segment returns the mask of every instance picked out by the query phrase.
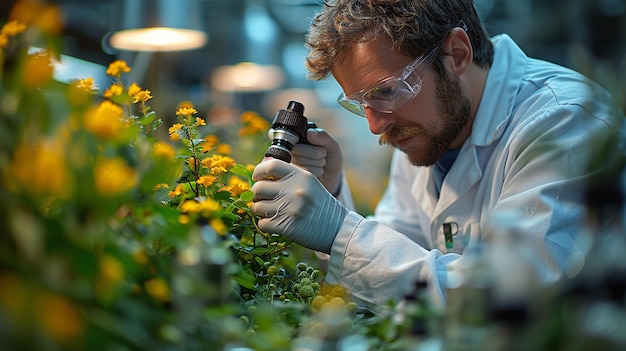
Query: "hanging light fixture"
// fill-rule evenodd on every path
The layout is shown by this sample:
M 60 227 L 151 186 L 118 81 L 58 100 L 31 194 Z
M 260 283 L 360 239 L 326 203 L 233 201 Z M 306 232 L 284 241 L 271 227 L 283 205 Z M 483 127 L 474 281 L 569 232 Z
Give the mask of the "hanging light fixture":
M 277 66 L 267 66 L 261 65 L 251 62 L 242 62 L 235 65 L 218 67 L 212 74 L 211 80 L 214 89 L 225 92 L 255 92 L 266 91 L 276 89 L 282 85 L 284 81 L 284 74 L 281 68 Z
M 134 51 L 178 51 L 196 49 L 205 45 L 208 40 L 208 35 L 202 28 L 200 5 L 197 0 L 122 0 L 121 7 L 122 18 L 121 29 L 111 34 L 108 40 L 108 45 L 116 49 Z

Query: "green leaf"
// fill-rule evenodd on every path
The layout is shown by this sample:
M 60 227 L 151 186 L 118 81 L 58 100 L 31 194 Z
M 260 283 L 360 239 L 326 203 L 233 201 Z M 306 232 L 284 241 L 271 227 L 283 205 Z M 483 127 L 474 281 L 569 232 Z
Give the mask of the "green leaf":
M 153 122 L 156 117 L 156 113 L 153 111 L 149 113 L 141 120 L 141 124 L 143 125 L 147 125 Z
M 255 257 L 255 261 L 262 267 L 266 266 L 265 265 L 265 263 L 260 257 L 256 256 Z
M 234 174 L 242 176 L 249 180 L 253 179 L 252 178 L 252 172 L 248 170 L 249 169 L 245 166 L 241 164 L 234 164 L 236 165 L 229 170 L 229 171 Z
M 232 221 L 232 223 L 234 223 L 240 219 L 238 215 L 228 212 L 221 212 L 220 215 L 221 218 L 226 219 Z
M 227 191 L 217 191 L 213 196 L 214 200 L 218 201 L 222 201 L 229 200 L 231 197 L 231 193 Z
M 151 126 L 151 130 L 154 130 L 161 126 L 163 124 L 163 120 L 162 119 L 158 119 L 154 121 Z
M 267 248 L 263 247 L 257 247 L 259 248 L 255 248 L 252 252 L 257 255 L 262 255 L 267 253 L 270 251 Z
M 248 202 L 252 201 L 252 200 L 254 196 L 254 192 L 248 190 L 241 193 L 240 197 L 241 201 Z
M 186 172 L 184 172 L 177 180 L 176 182 L 179 183 L 183 183 L 195 181 L 195 175 L 190 171 Z
M 247 270 L 241 270 L 235 274 L 231 276 L 233 280 L 241 286 L 248 289 L 254 290 L 256 282 L 256 279 L 254 275 L 250 269 L 245 269 Z

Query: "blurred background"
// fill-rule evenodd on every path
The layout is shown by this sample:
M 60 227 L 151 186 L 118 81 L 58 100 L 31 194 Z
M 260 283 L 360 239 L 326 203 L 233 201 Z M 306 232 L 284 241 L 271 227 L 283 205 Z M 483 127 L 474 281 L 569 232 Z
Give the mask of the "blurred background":
M 306 55 L 304 37 L 311 19 L 321 7 L 321 0 L 57 0 L 44 3 L 58 5 L 64 21 L 61 47 L 64 55 L 56 79 L 63 81 L 93 76 L 101 91 L 109 87 L 110 79 L 105 74 L 106 66 L 115 59 L 124 59 L 133 69 L 129 79 L 150 90 L 155 98 L 150 105 L 165 121 L 167 128 L 175 122 L 175 111 L 180 102 L 190 100 L 210 124 L 232 124 L 243 111 L 254 110 L 271 121 L 276 111 L 285 107 L 291 99 L 305 104 L 305 116 L 330 132 L 341 143 L 346 164 L 346 171 L 358 209 L 364 215 L 371 213 L 385 186 L 390 149 L 378 145 L 377 138 L 369 133 L 367 122 L 340 109 L 335 101 L 341 89 L 332 78 L 319 82 L 307 81 L 303 62 Z M 506 32 L 518 42 L 528 55 L 561 64 L 578 70 L 594 79 L 611 91 L 622 106 L 626 108 L 626 0 L 475 0 L 476 6 L 491 35 Z M 132 43 L 116 44 L 115 33 L 123 29 L 132 29 L 147 24 L 199 30 L 198 47 L 168 47 L 166 34 L 158 34 L 160 45 L 145 47 Z M 16 1 L 1 0 L 0 15 L 4 23 Z

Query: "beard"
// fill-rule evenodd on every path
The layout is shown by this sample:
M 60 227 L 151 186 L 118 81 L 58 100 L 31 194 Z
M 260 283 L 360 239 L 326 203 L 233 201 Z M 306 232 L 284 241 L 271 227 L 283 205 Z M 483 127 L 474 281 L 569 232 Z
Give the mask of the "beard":
M 470 121 L 470 112 L 471 104 L 468 96 L 464 91 L 457 76 L 446 72 L 438 75 L 439 79 L 435 89 L 437 101 L 436 107 L 442 122 L 439 128 L 433 125 L 429 126 L 424 126 L 416 124 L 398 127 L 380 135 L 379 144 L 395 145 L 398 141 L 408 137 L 419 136 L 425 140 L 425 146 L 418 148 L 414 147 L 403 150 L 412 165 L 417 166 L 429 166 L 437 162 L 450 147 Z

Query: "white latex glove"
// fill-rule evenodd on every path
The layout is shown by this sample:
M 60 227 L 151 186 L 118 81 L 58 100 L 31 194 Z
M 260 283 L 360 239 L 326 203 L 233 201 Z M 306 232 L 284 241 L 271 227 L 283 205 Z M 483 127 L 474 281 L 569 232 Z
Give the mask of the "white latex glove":
M 330 249 L 348 211 L 342 204 L 329 193 L 313 174 L 296 166 L 277 159 L 268 159 L 256 166 L 253 176 L 255 183 L 251 189 L 255 194 L 253 201 L 252 211 L 261 217 L 258 223 L 259 228 L 266 232 L 281 234 L 301 245 L 320 252 L 330 253 Z
M 312 144 L 305 144 L 299 143 L 295 145 L 292 151 L 292 158 L 291 163 L 296 165 L 310 172 L 317 177 L 324 186 L 332 194 L 337 196 L 339 192 L 342 180 L 343 157 L 339 145 L 325 130 L 318 128 L 312 128 L 307 130 L 307 140 Z

